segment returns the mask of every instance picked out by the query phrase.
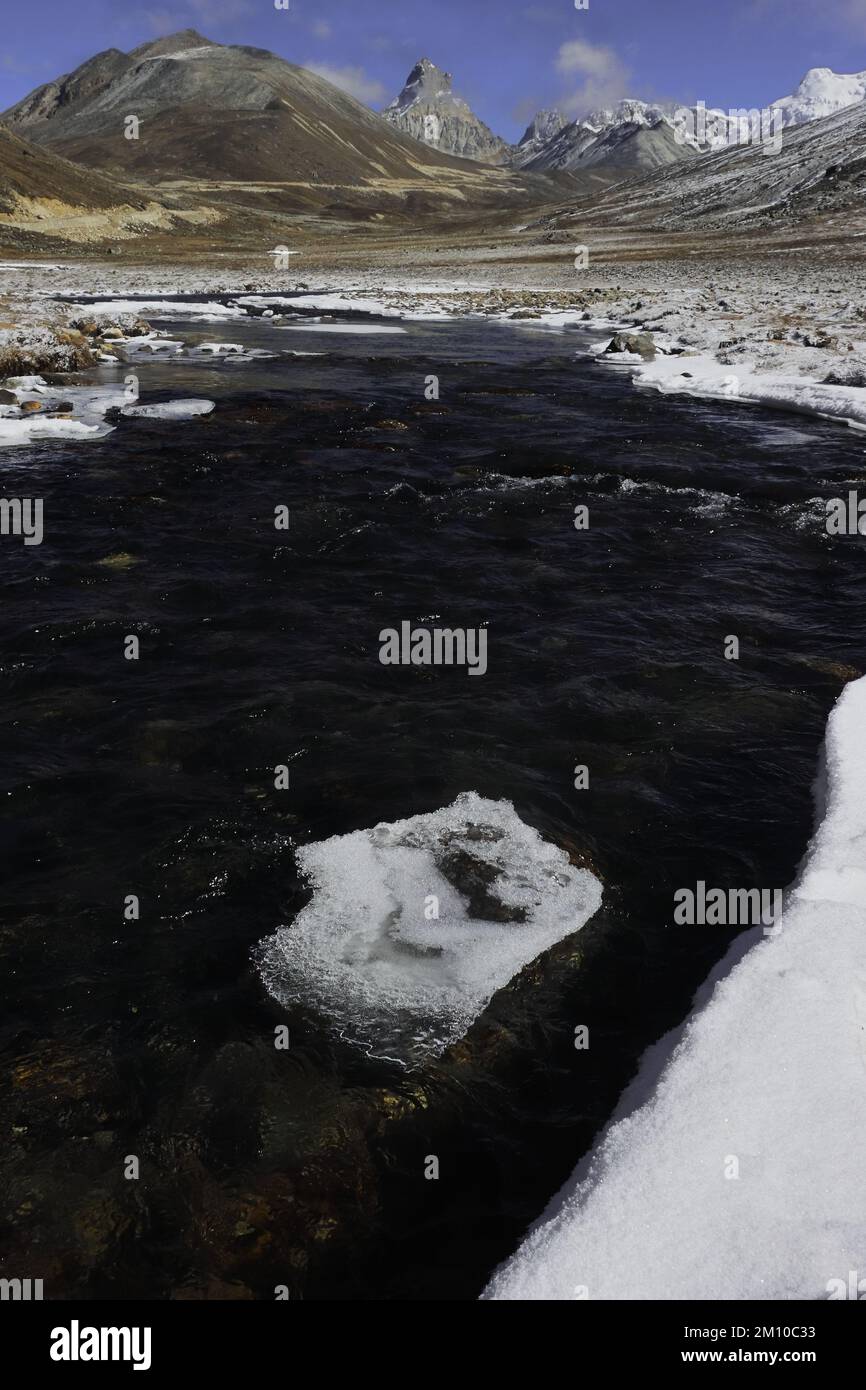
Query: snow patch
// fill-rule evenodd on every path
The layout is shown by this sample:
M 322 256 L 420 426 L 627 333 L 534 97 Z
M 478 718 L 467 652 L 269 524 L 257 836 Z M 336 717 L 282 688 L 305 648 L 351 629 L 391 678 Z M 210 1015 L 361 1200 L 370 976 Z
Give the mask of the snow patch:
M 488 800 L 470 791 L 444 809 L 311 844 L 297 851 L 298 865 L 313 889 L 313 898 L 291 925 L 282 927 L 258 949 L 259 966 L 269 991 L 286 1006 L 301 1000 L 329 1017 L 347 1039 L 371 1053 L 407 1064 L 438 1054 L 464 1034 L 495 993 L 530 961 L 583 926 L 601 903 L 601 885 L 593 875 L 572 865 L 566 853 L 522 822 L 509 802 Z M 427 919 L 433 899 L 438 901 L 438 918 Z

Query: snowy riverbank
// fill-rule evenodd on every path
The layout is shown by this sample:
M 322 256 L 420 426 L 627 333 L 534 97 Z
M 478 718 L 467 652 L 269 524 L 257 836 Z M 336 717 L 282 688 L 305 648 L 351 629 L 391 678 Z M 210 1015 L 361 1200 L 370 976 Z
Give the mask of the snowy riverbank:
M 862 734 L 866 714 L 866 678 L 847 685 L 828 722 L 820 820 L 778 930 L 764 938 L 760 927 L 745 934 L 716 972 L 710 1001 L 694 1014 L 655 1087 L 652 1079 L 670 1038 L 653 1048 L 611 1127 L 510 1261 L 495 1274 L 484 1297 L 503 1300 L 642 1299 L 823 1299 L 848 1297 L 850 1270 L 866 1278 L 866 1208 L 858 1160 L 866 1139 L 866 974 L 862 963 L 866 913 L 866 757 Z
M 304 278 L 258 265 L 214 273 L 187 266 L 153 268 L 4 262 L 0 268 L 0 375 L 76 370 L 98 361 L 108 345 L 82 323 L 83 309 L 68 301 L 76 296 L 105 296 L 104 302 L 90 306 L 90 315 L 150 314 L 159 295 L 195 295 L 199 304 L 186 306 L 190 319 L 228 321 L 252 313 L 274 316 L 299 308 L 319 313 L 327 332 L 329 315 L 391 319 L 438 319 L 470 314 L 519 323 L 528 331 L 549 331 L 565 337 L 571 329 L 618 328 L 645 336 L 643 356 L 621 351 L 603 360 L 631 370 L 637 387 L 795 410 L 862 427 L 866 424 L 866 275 L 836 263 L 802 265 L 795 257 L 778 255 L 760 260 L 649 262 L 564 271 L 560 264 L 548 281 L 527 289 L 521 266 L 469 264 L 449 279 L 441 271 L 337 271 L 332 267 L 303 267 Z M 217 300 L 230 294 L 237 301 L 229 306 Z

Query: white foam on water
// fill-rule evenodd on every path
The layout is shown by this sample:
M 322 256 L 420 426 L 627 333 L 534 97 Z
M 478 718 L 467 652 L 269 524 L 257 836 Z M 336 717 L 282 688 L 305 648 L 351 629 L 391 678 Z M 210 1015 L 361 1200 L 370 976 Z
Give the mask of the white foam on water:
M 755 928 L 742 936 L 711 979 L 709 1001 L 693 1015 L 647 1101 L 654 1061 L 650 1053 L 616 1120 L 511 1259 L 496 1272 L 483 1297 L 502 1300 L 633 1299 L 810 1300 L 843 1297 L 850 1270 L 866 1279 L 866 1191 L 862 1171 L 866 1140 L 866 709 L 866 677 L 847 685 L 828 722 L 820 821 L 783 914 L 770 937 Z
M 259 946 L 258 961 L 267 989 L 286 1006 L 300 1001 L 324 1014 L 347 1039 L 374 1055 L 410 1064 L 438 1054 L 463 1035 L 495 994 L 527 964 L 562 939 L 579 930 L 600 906 L 601 886 L 593 874 L 572 865 L 567 854 L 520 820 L 510 802 L 488 800 L 468 791 L 444 809 L 307 845 L 296 853 L 300 870 L 313 889 L 312 899 L 293 921 Z M 473 895 L 471 884 L 485 884 L 495 903 Z M 425 905 L 438 898 L 438 920 L 426 920 Z

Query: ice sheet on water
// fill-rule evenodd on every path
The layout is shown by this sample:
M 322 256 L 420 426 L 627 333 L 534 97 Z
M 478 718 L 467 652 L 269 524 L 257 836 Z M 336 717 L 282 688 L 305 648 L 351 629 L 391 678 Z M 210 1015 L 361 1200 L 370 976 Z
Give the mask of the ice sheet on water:
M 125 416 L 162 419 L 186 419 L 209 414 L 215 409 L 215 402 L 205 399 L 185 399 L 145 404 L 132 404 L 123 406 L 121 413 Z
M 630 1299 L 826 1299 L 848 1283 L 849 1270 L 866 1280 L 866 1196 L 862 1176 L 862 1155 L 866 1147 L 866 815 L 866 677 L 848 684 L 829 718 L 820 822 L 774 935 L 763 938 L 760 927 L 746 934 L 717 973 L 715 991 L 689 1024 L 649 1100 L 613 1125 L 511 1260 L 496 1273 L 484 1296 L 504 1300 Z M 646 1092 L 639 1075 L 634 1100 Z
M 76 306 L 81 312 L 94 316 L 130 313 L 153 318 L 175 319 L 186 318 L 208 321 L 245 317 L 245 311 L 241 308 L 225 305 L 217 301 L 181 301 L 141 297 L 142 298 L 111 299 Z
M 234 354 L 243 354 L 245 351 L 243 344 L 239 344 L 224 342 L 202 342 L 197 345 L 197 351 L 201 353 L 217 355 Z
M 382 300 L 333 294 L 315 295 L 308 294 L 297 296 L 267 295 L 241 295 L 231 302 L 244 307 L 280 308 L 309 310 L 317 312 L 351 312 L 383 317 L 400 317 L 400 311 L 390 307 Z
M 158 333 L 150 334 L 119 340 L 126 354 L 145 353 L 180 354 L 185 346 L 181 340 L 173 340 Z
M 295 920 L 260 945 L 257 958 L 267 988 L 283 1003 L 303 1002 L 319 1010 L 351 1041 L 373 1054 L 407 1064 L 436 1054 L 464 1034 L 495 993 L 535 957 L 583 926 L 601 903 L 601 885 L 591 873 L 573 866 L 564 850 L 547 841 L 519 818 L 510 802 L 489 800 L 469 791 L 444 809 L 313 843 L 297 851 L 300 868 L 314 894 Z M 427 920 L 432 898 L 438 900 L 438 919 Z
M 343 322 L 325 322 L 321 323 L 310 321 L 302 323 L 280 324 L 278 331 L 334 333 L 360 335 L 405 334 L 407 330 L 399 326 L 372 324 L 361 321 Z
M 112 432 L 112 426 L 105 423 L 104 417 L 110 408 L 124 404 L 127 398 L 121 388 L 100 386 L 50 386 L 38 374 L 6 378 L 5 388 L 13 392 L 17 403 L 0 408 L 0 443 L 1 447 L 38 442 L 46 439 L 97 440 Z M 27 404 L 37 404 L 40 409 L 30 412 L 24 410 Z M 50 413 L 62 406 L 64 412 L 51 418 Z
M 52 438 L 57 439 L 85 439 L 98 438 L 110 432 L 110 428 L 91 425 L 71 419 L 53 418 L 41 418 L 37 415 L 18 419 L 0 418 L 0 446 L 26 444 Z

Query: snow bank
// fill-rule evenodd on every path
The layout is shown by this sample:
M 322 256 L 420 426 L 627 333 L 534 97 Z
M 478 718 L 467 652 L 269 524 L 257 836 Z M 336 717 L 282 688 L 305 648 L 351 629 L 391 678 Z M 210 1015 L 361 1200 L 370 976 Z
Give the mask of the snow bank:
M 110 432 L 107 427 L 102 429 L 96 425 L 91 425 L 71 419 L 53 418 L 41 418 L 37 415 L 18 419 L 0 418 L 0 446 L 27 444 L 47 439 L 78 439 L 99 437 Z
M 282 1003 L 306 1002 L 328 1017 L 349 1040 L 371 1053 L 408 1063 L 439 1053 L 463 1034 L 497 991 L 541 952 L 579 929 L 598 908 L 602 889 L 592 874 L 572 866 L 566 854 L 520 820 L 510 803 L 464 793 L 448 808 L 309 845 L 298 851 L 298 864 L 314 890 L 312 899 L 290 926 L 285 926 L 260 946 L 257 959 L 267 987 Z
M 866 1200 L 861 1157 L 866 1148 L 866 739 L 866 677 L 847 686 L 829 719 L 826 744 L 825 810 L 776 935 L 764 939 L 756 928 L 738 942 L 709 1002 L 689 1023 L 650 1101 L 612 1126 L 511 1260 L 494 1275 L 484 1298 L 509 1300 L 622 1299 L 826 1299 L 856 1271 L 866 1279 Z
M 173 319 L 188 318 L 207 321 L 245 317 L 245 310 L 234 306 L 227 306 L 215 301 L 171 301 L 160 299 L 130 298 L 126 299 L 112 299 L 74 306 L 78 311 L 92 315 L 128 313 L 155 318 Z
M 237 297 L 233 302 L 241 306 L 279 308 L 309 310 L 319 313 L 357 312 L 380 317 L 400 317 L 400 310 L 390 307 L 382 300 L 358 297 L 354 298 L 339 294 L 317 294 L 296 296 L 268 295 L 246 295 Z
M 69 269 L 66 265 L 35 261 L 16 261 L 0 260 L 0 270 L 17 270 L 33 269 L 43 271 L 60 271 Z
M 109 409 L 119 409 L 123 416 L 181 420 L 209 414 L 215 408 L 213 401 L 205 399 L 186 399 L 140 405 L 120 386 L 73 386 L 51 387 L 39 375 L 6 378 L 5 388 L 15 393 L 17 403 L 0 406 L 0 446 L 27 444 L 47 439 L 96 440 L 110 434 L 115 427 L 104 422 Z M 28 403 L 38 403 L 39 410 L 23 410 Z M 48 417 L 61 406 L 64 411 L 53 418 Z
M 706 354 L 696 356 L 658 357 L 654 362 L 640 366 L 635 373 L 635 384 L 665 393 L 680 393 L 699 398 L 723 399 L 797 411 L 846 423 L 857 429 L 866 429 L 866 388 L 841 385 L 826 385 L 807 378 L 798 378 L 772 372 L 757 372 L 748 365 L 726 366 Z M 626 354 L 611 355 L 620 358 Z
M 4 389 L 14 392 L 17 404 L 0 407 L 0 447 L 27 444 L 49 439 L 93 440 L 102 438 L 113 431 L 104 421 L 107 411 L 113 407 L 123 405 L 129 400 L 122 388 L 98 386 L 49 386 L 41 376 L 30 375 L 5 378 Z M 61 415 L 49 419 L 49 414 L 62 406 L 66 408 Z M 22 409 L 29 403 L 38 405 L 40 409 L 28 412 Z

